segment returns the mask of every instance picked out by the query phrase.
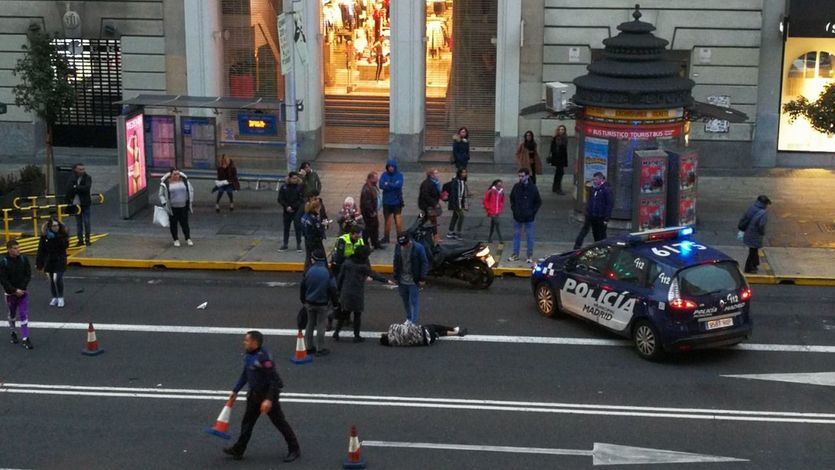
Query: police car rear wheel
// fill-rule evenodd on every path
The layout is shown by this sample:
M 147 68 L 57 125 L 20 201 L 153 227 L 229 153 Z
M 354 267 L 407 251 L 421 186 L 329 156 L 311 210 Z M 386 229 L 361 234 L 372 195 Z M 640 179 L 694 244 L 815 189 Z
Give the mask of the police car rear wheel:
M 558 301 L 552 288 L 547 283 L 543 282 L 536 286 L 535 294 L 537 306 L 537 309 L 542 316 L 549 317 L 554 317 L 558 312 Z
M 637 351 L 642 358 L 652 360 L 658 359 L 662 356 L 663 351 L 657 335 L 651 324 L 645 320 L 640 320 L 633 329 L 633 342 Z

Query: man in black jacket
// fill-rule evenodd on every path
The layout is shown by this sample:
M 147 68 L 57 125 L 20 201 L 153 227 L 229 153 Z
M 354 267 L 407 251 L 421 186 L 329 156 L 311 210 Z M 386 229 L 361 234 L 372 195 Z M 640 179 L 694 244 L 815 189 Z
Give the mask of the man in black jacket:
M 23 345 L 26 349 L 34 349 L 29 337 L 28 316 L 28 293 L 27 288 L 31 278 L 31 267 L 26 256 L 20 253 L 20 248 L 18 243 L 14 238 L 6 242 L 7 254 L 0 261 L 0 285 L 3 289 L 9 314 L 10 337 L 11 343 L 18 343 L 18 338 L 16 330 L 16 319 L 20 320 Z
M 73 175 L 68 182 L 65 193 L 65 200 L 66 204 L 75 205 L 76 209 L 77 233 L 77 246 L 81 246 L 85 243 L 90 246 L 91 189 L 92 179 L 85 171 L 85 167 L 82 163 L 78 163 L 73 166 Z
M 283 436 L 288 446 L 288 453 L 283 462 L 292 462 L 300 457 L 300 449 L 298 441 L 292 429 L 286 419 L 279 403 L 279 394 L 283 383 L 268 352 L 262 347 L 263 341 L 263 333 L 254 330 L 246 333 L 243 342 L 246 353 L 244 357 L 244 369 L 229 398 L 235 400 L 241 389 L 248 384 L 249 390 L 247 396 L 246 409 L 242 422 L 241 433 L 238 440 L 233 446 L 223 449 L 225 453 L 231 455 L 236 460 L 242 459 L 256 422 L 261 414 L 266 414 Z
M 290 172 L 285 183 L 280 188 L 278 194 L 278 202 L 283 208 L 283 243 L 278 251 L 287 251 L 290 232 L 290 225 L 293 224 L 295 231 L 297 252 L 302 253 L 301 242 L 302 233 L 301 230 L 301 222 L 302 210 L 304 202 L 304 188 L 296 172 Z
M 614 206 L 613 196 L 611 190 L 606 182 L 605 176 L 600 172 L 596 172 L 593 176 L 591 187 L 588 188 L 588 197 L 586 206 L 584 223 L 575 241 L 574 249 L 580 249 L 585 238 L 591 228 L 594 240 L 596 242 L 607 238 L 607 225 Z
M 521 231 L 525 231 L 527 240 L 526 245 L 527 263 L 532 263 L 534 240 L 534 221 L 541 204 L 541 197 L 535 184 L 530 181 L 530 170 L 523 168 L 518 171 L 519 182 L 514 185 L 511 192 L 510 200 L 514 222 L 513 253 L 507 260 L 512 261 L 518 261 L 521 245 Z

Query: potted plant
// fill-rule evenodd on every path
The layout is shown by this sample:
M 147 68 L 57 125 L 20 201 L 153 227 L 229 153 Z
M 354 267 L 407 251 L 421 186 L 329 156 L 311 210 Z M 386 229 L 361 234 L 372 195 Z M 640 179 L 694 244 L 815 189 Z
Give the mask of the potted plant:
M 45 175 L 39 166 L 30 164 L 24 167 L 20 170 L 19 187 L 19 192 L 21 197 L 25 197 L 43 194 L 43 189 L 45 186 Z

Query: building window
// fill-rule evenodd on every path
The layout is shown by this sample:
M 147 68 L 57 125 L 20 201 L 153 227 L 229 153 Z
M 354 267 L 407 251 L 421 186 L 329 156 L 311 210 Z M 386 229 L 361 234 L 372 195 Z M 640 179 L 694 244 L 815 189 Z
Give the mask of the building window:
M 835 138 L 829 137 L 813 128 L 805 118 L 801 117 L 790 123 L 788 116 L 782 112 L 783 105 L 802 96 L 812 102 L 816 101 L 824 88 L 835 80 L 835 74 L 832 67 L 833 55 L 835 55 L 835 39 L 831 38 L 791 38 L 787 39 L 784 55 L 781 101 L 781 115 L 778 139 L 778 151 L 834 152 L 835 148 Z

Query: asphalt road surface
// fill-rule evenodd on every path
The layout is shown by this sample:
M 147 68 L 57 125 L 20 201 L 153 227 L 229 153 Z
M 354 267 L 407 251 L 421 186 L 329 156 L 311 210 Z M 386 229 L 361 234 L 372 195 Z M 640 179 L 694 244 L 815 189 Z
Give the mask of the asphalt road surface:
M 266 274 L 72 270 L 66 278 L 67 308 L 49 308 L 47 279 L 33 279 L 31 310 L 33 351 L 8 343 L 4 330 L 0 366 L 0 468 L 310 468 L 339 468 L 346 455 L 350 425 L 357 426 L 368 468 L 391 469 L 458 468 L 582 468 L 631 464 L 631 468 L 703 468 L 835 468 L 835 289 L 754 286 L 754 338 L 740 347 L 687 354 L 656 363 L 642 361 L 628 344 L 576 319 L 551 320 L 537 316 L 527 280 L 500 279 L 487 291 L 473 291 L 453 283 L 434 283 L 421 293 L 421 322 L 467 326 L 472 334 L 421 348 L 384 348 L 373 339 L 361 344 L 328 341 L 332 354 L 303 366 L 292 365 L 299 276 Z M 241 333 L 252 328 L 262 329 L 285 384 L 281 405 L 301 441 L 302 459 L 291 464 L 280 463 L 287 447 L 266 418 L 259 421 L 244 461 L 236 463 L 220 451 L 228 443 L 203 432 L 213 424 L 241 370 Z M 375 283 L 368 286 L 363 329 L 370 338 L 404 316 L 396 291 Z M 81 355 L 87 321 L 95 322 L 103 354 L 94 358 Z M 232 433 L 237 436 L 244 405 L 240 400 L 232 411 Z

